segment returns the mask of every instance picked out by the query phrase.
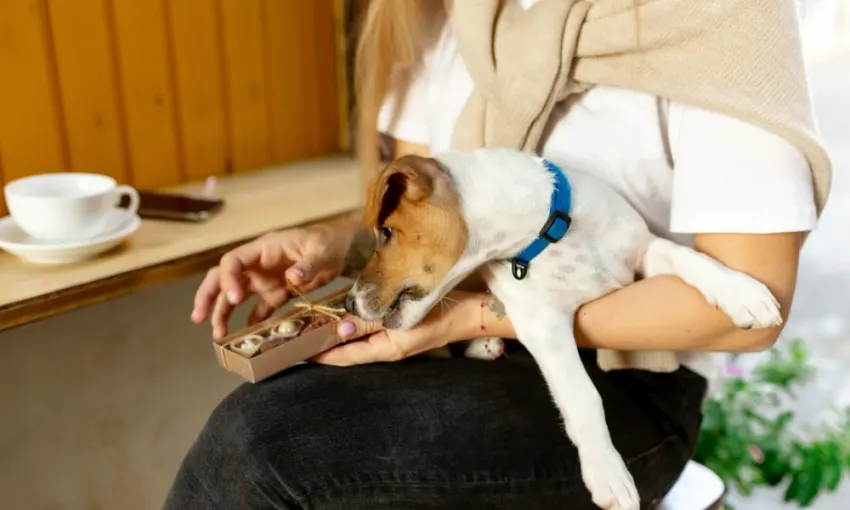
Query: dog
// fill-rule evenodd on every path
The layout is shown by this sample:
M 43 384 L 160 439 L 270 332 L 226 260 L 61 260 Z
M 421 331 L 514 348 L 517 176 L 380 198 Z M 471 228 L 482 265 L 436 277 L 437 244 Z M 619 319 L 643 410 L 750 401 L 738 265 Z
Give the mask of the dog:
M 583 480 L 596 506 L 613 510 L 639 510 L 640 500 L 632 477 L 612 442 L 606 423 L 601 398 L 581 363 L 572 328 L 577 307 L 633 282 L 637 276 L 675 275 L 698 290 L 742 328 L 767 328 L 782 324 L 779 306 L 770 290 L 758 281 L 692 249 L 653 235 L 642 217 L 622 196 L 593 175 L 574 170 L 566 171 L 535 155 L 507 148 L 448 152 L 430 157 L 406 155 L 389 162 L 369 187 L 364 218 L 377 237 L 377 249 L 347 295 L 346 309 L 366 321 L 381 321 L 386 329 L 409 329 L 417 325 L 444 296 L 470 275 L 479 272 L 488 288 L 502 302 L 520 341 L 539 365 L 554 402 L 565 421 L 566 433 L 579 452 Z M 500 338 L 480 338 L 470 345 L 465 355 L 484 358 L 502 348 Z

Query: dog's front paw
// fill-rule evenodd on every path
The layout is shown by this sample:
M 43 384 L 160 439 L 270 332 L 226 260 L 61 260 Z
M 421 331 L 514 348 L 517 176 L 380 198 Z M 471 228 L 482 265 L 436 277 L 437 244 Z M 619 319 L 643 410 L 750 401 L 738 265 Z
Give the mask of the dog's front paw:
M 761 329 L 773 327 L 782 324 L 782 318 L 780 312 L 780 305 L 768 287 L 757 280 L 743 273 L 729 271 L 724 277 L 715 279 L 704 288 L 706 299 L 726 314 L 737 327 L 744 329 Z
M 487 337 L 485 338 L 480 338 L 470 341 L 464 352 L 464 356 L 468 358 L 488 360 L 494 360 L 501 356 L 505 350 L 504 342 L 501 338 L 495 337 Z
M 593 503 L 604 510 L 640 510 L 640 499 L 633 478 L 619 454 L 612 447 L 601 453 L 581 455 L 582 476 L 585 484 L 590 491 Z

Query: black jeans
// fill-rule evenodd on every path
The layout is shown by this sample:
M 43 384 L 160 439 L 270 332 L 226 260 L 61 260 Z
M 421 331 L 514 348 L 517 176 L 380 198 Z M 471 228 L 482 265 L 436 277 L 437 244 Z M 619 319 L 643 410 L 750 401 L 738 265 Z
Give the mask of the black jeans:
M 261 383 L 239 387 L 218 406 L 182 463 L 164 507 L 170 510 L 317 509 L 523 509 L 595 510 L 581 477 L 576 450 L 568 439 L 536 365 L 525 350 L 516 350 L 507 359 L 484 361 L 465 359 L 412 359 L 397 363 L 338 368 L 303 364 Z M 582 351 L 585 366 L 601 395 L 613 441 L 632 472 L 645 506 L 650 509 L 672 486 L 692 453 L 701 420 L 701 401 L 707 385 L 702 377 L 683 367 L 671 375 L 636 371 L 601 372 L 595 363 L 595 351 Z

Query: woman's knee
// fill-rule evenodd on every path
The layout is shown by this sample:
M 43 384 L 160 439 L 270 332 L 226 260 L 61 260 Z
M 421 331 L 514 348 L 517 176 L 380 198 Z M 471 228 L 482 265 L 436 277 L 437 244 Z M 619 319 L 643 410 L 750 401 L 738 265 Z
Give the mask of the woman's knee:
M 294 507 L 294 495 L 287 492 L 282 466 L 276 464 L 273 455 L 282 455 L 282 459 L 294 454 L 287 434 L 277 434 L 273 445 L 266 444 L 270 430 L 280 426 L 280 408 L 273 403 L 268 387 L 246 384 L 236 389 L 217 406 L 184 458 L 175 478 L 164 508 L 182 510 L 228 508 L 286 509 Z M 280 396 L 279 390 L 273 394 Z

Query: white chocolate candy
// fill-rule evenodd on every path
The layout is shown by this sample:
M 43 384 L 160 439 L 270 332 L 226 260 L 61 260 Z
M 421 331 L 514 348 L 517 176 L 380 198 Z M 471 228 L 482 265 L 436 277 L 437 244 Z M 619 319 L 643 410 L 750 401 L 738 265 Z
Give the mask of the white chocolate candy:
M 274 328 L 273 333 L 274 335 L 286 338 L 297 336 L 301 326 L 301 322 L 294 320 L 285 320 L 280 323 Z
M 261 345 L 265 340 L 262 336 L 253 334 L 251 335 L 247 335 L 231 345 L 231 349 L 240 354 L 247 357 L 251 357 L 259 351 Z

